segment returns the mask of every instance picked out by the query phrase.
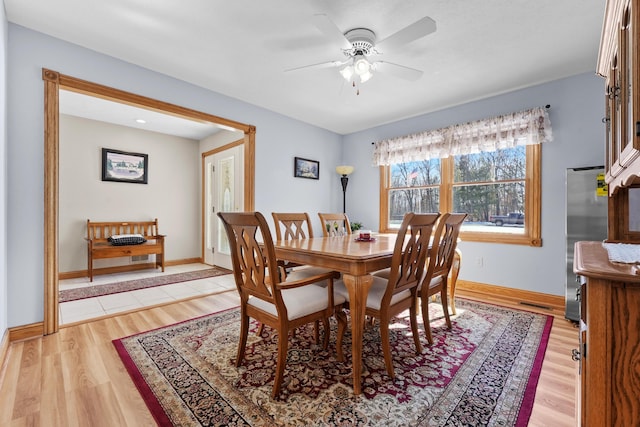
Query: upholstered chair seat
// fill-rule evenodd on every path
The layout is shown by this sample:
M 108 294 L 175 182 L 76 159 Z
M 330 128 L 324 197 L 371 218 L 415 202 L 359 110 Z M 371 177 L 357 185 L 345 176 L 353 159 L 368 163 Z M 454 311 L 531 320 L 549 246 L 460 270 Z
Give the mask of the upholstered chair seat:
M 286 281 L 282 283 L 283 287 L 281 294 L 283 302 L 287 312 L 287 318 L 291 321 L 319 311 L 326 310 L 330 302 L 325 286 L 303 286 L 286 289 L 286 283 L 297 281 L 289 275 Z M 275 305 L 259 298 L 253 297 L 249 297 L 247 304 L 253 306 L 274 316 L 279 315 Z M 333 304 L 338 305 L 342 304 L 347 300 L 342 296 L 334 293 L 334 299 Z

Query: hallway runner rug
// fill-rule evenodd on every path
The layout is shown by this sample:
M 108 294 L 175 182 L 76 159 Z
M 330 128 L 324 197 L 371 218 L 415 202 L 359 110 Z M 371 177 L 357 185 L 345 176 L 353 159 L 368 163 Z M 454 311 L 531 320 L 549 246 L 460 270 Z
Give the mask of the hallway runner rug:
M 67 302 L 89 298 L 142 289 L 171 284 L 213 277 L 232 273 L 232 271 L 219 267 L 214 267 L 205 269 L 173 274 L 163 274 L 152 277 L 119 282 L 102 284 L 63 290 L 59 291 L 59 303 Z
M 291 339 L 280 399 L 270 399 L 277 354 L 277 336 L 270 328 L 265 328 L 262 336 L 256 336 L 257 326 L 252 320 L 244 363 L 238 368 L 234 367 L 239 333 L 239 309 L 235 308 L 113 341 L 118 353 L 159 426 L 410 426 L 526 426 L 532 410 L 536 388 L 554 317 L 461 299 L 457 301 L 457 315 L 452 317 L 453 331 L 445 328 L 440 304 L 430 304 L 434 344 L 429 347 L 423 337 L 423 353 L 416 356 L 407 316 L 394 319 L 391 341 L 396 380 L 392 380 L 386 375 L 377 326 L 365 328 L 363 354 L 362 396 L 353 396 L 350 356 L 345 350 L 346 361 L 342 364 L 335 359 L 335 322 L 332 322 L 332 343 L 326 351 L 314 343 L 312 326 L 300 327 Z M 345 336 L 345 349 L 350 349 L 350 336 L 348 332 Z

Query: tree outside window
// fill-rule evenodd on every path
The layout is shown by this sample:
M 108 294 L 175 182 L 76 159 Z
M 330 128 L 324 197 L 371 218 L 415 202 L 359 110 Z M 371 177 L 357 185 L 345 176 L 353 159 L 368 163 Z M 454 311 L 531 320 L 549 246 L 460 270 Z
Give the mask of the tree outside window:
M 466 212 L 468 216 L 461 230 L 463 240 L 485 241 L 526 244 L 540 246 L 540 212 L 539 193 L 540 145 L 520 146 L 488 152 L 460 155 L 453 157 L 410 162 L 381 167 L 384 191 L 381 195 L 381 230 L 393 231 L 399 227 L 405 212 L 423 213 L 428 212 Z
M 439 196 L 441 179 L 440 164 L 439 158 L 424 161 L 404 163 L 391 166 L 391 188 L 389 192 L 390 205 L 389 220 L 391 228 L 399 228 L 405 212 L 423 213 L 439 211 Z

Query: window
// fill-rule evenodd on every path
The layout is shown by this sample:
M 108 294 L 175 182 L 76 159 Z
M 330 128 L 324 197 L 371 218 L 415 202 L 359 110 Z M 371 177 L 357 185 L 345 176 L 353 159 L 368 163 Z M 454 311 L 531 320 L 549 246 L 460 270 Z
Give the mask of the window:
M 405 212 L 465 212 L 470 215 L 461 230 L 461 237 L 466 240 L 541 246 L 540 205 L 541 183 L 540 174 L 541 144 L 553 140 L 547 106 L 532 109 L 379 141 L 374 143 L 373 162 L 380 166 L 380 231 L 391 231 L 396 228 Z
M 460 236 L 463 240 L 521 244 L 541 247 L 540 230 L 540 143 L 471 154 L 464 154 L 438 159 L 405 162 L 380 167 L 381 181 L 380 231 L 395 231 L 399 226 L 405 212 L 465 212 L 469 215 L 462 228 Z

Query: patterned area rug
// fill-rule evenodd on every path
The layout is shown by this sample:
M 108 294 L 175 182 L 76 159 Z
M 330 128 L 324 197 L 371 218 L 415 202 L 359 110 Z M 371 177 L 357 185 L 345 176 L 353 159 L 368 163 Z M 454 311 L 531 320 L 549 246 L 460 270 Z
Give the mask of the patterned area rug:
M 159 425 L 164 426 L 451 426 L 526 426 L 532 410 L 536 387 L 552 323 L 553 317 L 460 299 L 451 332 L 445 328 L 440 304 L 430 304 L 434 344 L 430 347 L 423 338 L 423 353 L 416 356 L 407 316 L 396 317 L 391 336 L 396 381 L 387 377 L 379 341 L 379 327 L 366 327 L 363 355 L 363 395 L 354 397 L 352 389 L 349 334 L 345 334 L 345 364 L 335 360 L 335 322 L 332 323 L 332 343 L 327 351 L 314 344 L 312 326 L 302 327 L 291 337 L 287 364 L 280 399 L 270 399 L 276 361 L 277 339 L 273 330 L 266 328 L 261 337 L 256 335 L 256 324 L 252 322 L 244 364 L 239 368 L 234 367 L 239 333 L 239 309 L 233 309 L 113 341 L 116 349 Z
M 233 273 L 232 271 L 219 267 L 214 267 L 206 269 L 174 274 L 163 274 L 158 276 L 134 280 L 69 289 L 60 291 L 59 298 L 60 303 L 107 295 L 112 294 L 159 286 L 188 281 L 201 279 Z

